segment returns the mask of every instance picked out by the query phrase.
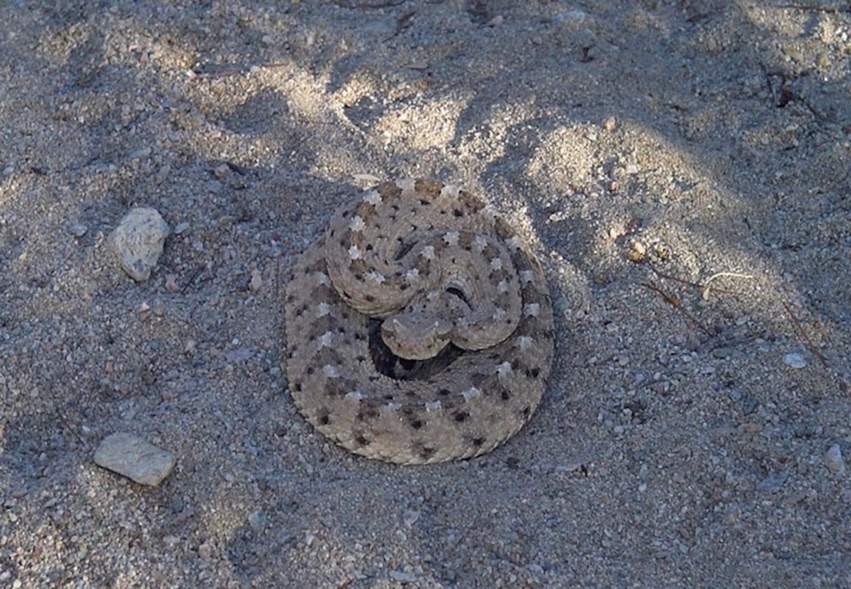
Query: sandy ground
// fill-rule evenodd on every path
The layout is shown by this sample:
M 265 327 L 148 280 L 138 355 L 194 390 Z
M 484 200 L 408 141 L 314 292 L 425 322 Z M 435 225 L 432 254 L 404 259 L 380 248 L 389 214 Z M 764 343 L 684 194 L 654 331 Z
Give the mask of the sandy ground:
M 841 587 L 851 587 L 851 477 L 836 454 L 851 455 L 851 13 L 846 2 L 555 1 L 256 0 L 11 2 L 0 8 L 0 585 L 11 587 Z M 296 256 L 319 235 L 336 205 L 368 184 L 362 174 L 384 179 L 419 175 L 461 185 L 491 200 L 521 231 L 543 260 L 557 309 L 557 356 L 545 399 L 529 425 L 506 445 L 475 461 L 426 467 L 398 467 L 357 458 L 327 443 L 295 413 L 282 368 L 284 279 Z M 137 284 L 119 269 L 105 238 L 134 204 L 156 207 L 173 230 L 150 280 Z M 100 440 L 119 431 L 138 434 L 178 456 L 175 471 L 156 489 L 137 485 L 92 463 Z

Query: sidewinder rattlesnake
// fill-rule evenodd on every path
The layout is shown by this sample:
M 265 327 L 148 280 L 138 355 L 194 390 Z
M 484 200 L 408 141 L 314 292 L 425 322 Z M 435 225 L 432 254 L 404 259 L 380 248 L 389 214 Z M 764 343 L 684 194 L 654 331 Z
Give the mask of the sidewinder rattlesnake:
M 512 436 L 528 421 L 540 401 L 553 358 L 553 314 L 547 285 L 540 267 L 508 223 L 477 197 L 451 186 L 423 180 L 406 180 L 383 184 L 342 205 L 333 216 L 326 233 L 299 258 L 286 289 L 287 373 L 290 391 L 298 409 L 316 429 L 342 447 L 369 458 L 404 464 L 421 464 L 468 458 L 486 453 Z

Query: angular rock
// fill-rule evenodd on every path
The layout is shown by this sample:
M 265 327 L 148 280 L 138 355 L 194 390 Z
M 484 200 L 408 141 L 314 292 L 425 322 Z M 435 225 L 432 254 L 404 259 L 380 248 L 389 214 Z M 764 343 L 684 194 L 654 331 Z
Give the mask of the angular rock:
M 807 363 L 802 353 L 796 352 L 792 352 L 784 355 L 784 362 L 789 366 L 796 369 L 800 369 L 806 367 Z
M 114 230 L 110 237 L 110 246 L 116 254 L 123 269 L 135 280 L 139 282 L 147 280 L 162 253 L 165 239 L 169 233 L 168 226 L 159 213 L 154 208 L 141 207 L 132 209 L 122 220 L 118 227 Z
M 144 485 L 157 486 L 171 471 L 175 464 L 175 458 L 172 454 L 149 443 L 140 437 L 132 434 L 119 432 L 110 435 L 102 441 L 95 453 L 94 460 L 96 464 Z
M 785 472 L 776 472 L 768 475 L 756 485 L 756 490 L 760 492 L 775 493 L 781 489 L 787 480 L 789 475 Z

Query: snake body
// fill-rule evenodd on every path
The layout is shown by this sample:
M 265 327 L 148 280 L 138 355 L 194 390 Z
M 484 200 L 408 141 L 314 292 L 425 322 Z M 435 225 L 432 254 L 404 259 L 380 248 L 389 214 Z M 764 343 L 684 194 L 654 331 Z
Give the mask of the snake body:
M 517 432 L 529 419 L 540 402 L 553 357 L 553 315 L 548 289 L 541 268 L 509 224 L 480 199 L 455 187 L 422 180 L 405 180 L 381 185 L 343 204 L 334 214 L 324 235 L 299 257 L 286 288 L 287 374 L 290 392 L 299 411 L 321 433 L 348 450 L 369 458 L 403 464 L 419 464 L 469 458 L 488 452 Z

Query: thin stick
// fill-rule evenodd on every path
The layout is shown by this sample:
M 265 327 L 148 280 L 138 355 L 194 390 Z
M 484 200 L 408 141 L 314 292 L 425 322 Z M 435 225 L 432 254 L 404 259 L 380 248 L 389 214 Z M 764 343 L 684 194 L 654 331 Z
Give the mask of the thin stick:
M 812 352 L 820 361 L 825 368 L 828 368 L 828 363 L 826 359 L 820 351 L 816 347 L 808 336 L 800 322 L 793 312 L 788 304 L 785 301 L 781 303 L 790 317 L 794 326 L 804 340 L 807 345 Z
M 199 264 L 194 270 L 181 290 L 181 294 L 185 294 L 190 285 L 192 284 L 205 268 L 205 264 Z
M 684 308 L 678 299 L 666 293 L 659 288 L 649 283 L 641 283 L 642 285 L 658 294 L 667 302 L 685 316 L 710 337 L 714 336 L 707 328 Z
M 778 8 L 796 9 L 798 10 L 837 14 L 843 12 L 847 12 L 851 9 L 846 9 L 834 7 L 828 7 L 810 6 L 794 4 L 788 4 L 784 5 L 779 5 Z
M 702 286 L 702 298 L 708 301 L 710 289 L 709 284 L 718 277 L 728 277 L 748 279 L 753 280 L 754 276 L 750 275 L 730 272 L 721 272 L 713 275 L 703 282 Z M 716 289 L 720 292 L 731 292 L 718 289 Z
M 655 268 L 652 264 L 647 264 L 655 274 L 661 278 L 673 280 L 689 286 L 700 288 L 705 290 L 707 283 L 716 277 L 726 275 L 736 275 L 732 273 L 719 273 L 711 277 L 703 284 L 693 282 L 671 275 L 665 273 Z M 715 289 L 716 292 L 727 294 L 739 294 L 738 292 L 725 289 Z

